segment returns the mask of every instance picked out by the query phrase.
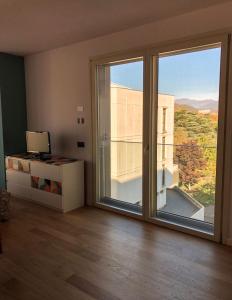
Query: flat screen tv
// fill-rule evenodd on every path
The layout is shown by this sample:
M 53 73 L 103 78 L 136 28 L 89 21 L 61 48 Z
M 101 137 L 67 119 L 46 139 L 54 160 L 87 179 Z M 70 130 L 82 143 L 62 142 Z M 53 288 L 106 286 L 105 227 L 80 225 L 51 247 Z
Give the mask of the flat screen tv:
M 49 132 L 38 132 L 26 131 L 26 132 L 27 152 L 32 153 L 45 154 L 49 154 L 51 153 L 50 142 L 50 136 Z

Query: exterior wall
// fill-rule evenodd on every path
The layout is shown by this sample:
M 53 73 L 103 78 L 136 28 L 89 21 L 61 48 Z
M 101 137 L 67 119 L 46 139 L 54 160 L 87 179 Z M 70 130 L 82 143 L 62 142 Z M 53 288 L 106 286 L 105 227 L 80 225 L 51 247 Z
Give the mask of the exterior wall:
M 166 203 L 166 187 L 173 187 L 173 175 L 174 171 L 173 158 L 173 153 L 174 133 L 174 96 L 169 95 L 159 94 L 158 99 L 158 111 L 157 134 L 157 145 L 158 143 L 157 150 L 157 209 L 161 209 Z M 163 120 L 163 109 L 166 109 L 166 120 Z M 164 176 L 165 182 L 163 186 L 163 169 L 166 171 Z M 166 126 L 164 131 L 163 125 L 165 121 Z M 163 145 L 163 138 L 165 138 L 165 145 Z M 163 158 L 163 150 L 165 154 Z
M 136 178 L 129 178 L 129 177 L 123 182 L 122 180 L 121 182 L 114 178 L 111 181 L 111 197 L 114 199 L 127 202 L 127 203 L 138 204 L 142 204 L 142 177 L 140 176 Z
M 142 26 L 130 29 L 102 37 L 26 57 L 27 108 L 28 114 L 28 126 L 30 130 L 47 130 L 51 131 L 52 152 L 78 158 L 86 161 L 86 170 L 87 202 L 91 206 L 94 196 L 94 190 L 92 187 L 92 169 L 93 165 L 92 156 L 91 87 L 89 68 L 89 61 L 91 57 L 119 51 L 141 47 L 145 45 L 150 45 L 193 36 L 226 28 L 232 28 L 232 3 L 230 2 L 224 4 L 215 6 Z M 77 116 L 76 107 L 83 104 L 84 109 L 83 115 L 86 121 L 84 125 L 77 127 L 76 120 Z M 76 149 L 76 143 L 77 139 L 85 141 L 86 145 L 85 149 Z M 228 226 L 231 235 L 227 238 L 232 238 L 232 217 Z M 232 216 L 232 205 L 231 209 L 228 213 Z
M 203 207 L 199 209 L 196 213 L 192 215 L 192 218 L 197 220 L 204 221 L 205 219 L 205 212 L 204 207 Z
M 111 171 L 112 177 L 116 176 L 117 177 L 130 174 L 133 176 L 141 176 L 142 172 L 142 148 L 143 112 L 143 92 L 134 90 L 127 88 L 118 87 L 114 84 L 111 88 L 111 152 L 113 165 Z
M 111 197 L 115 199 L 132 203 L 141 203 L 142 199 L 142 141 L 143 119 L 143 92 L 112 84 L 111 87 Z
M 117 199 L 133 203 L 141 202 L 142 196 L 142 144 L 143 114 L 143 92 L 112 84 L 111 87 L 111 180 L 111 197 Z M 174 170 L 173 159 L 173 155 L 174 113 L 174 97 L 170 95 L 159 94 L 158 109 L 157 139 L 159 145 L 157 151 L 157 183 L 158 209 L 162 208 L 166 203 L 166 187 L 173 187 L 173 176 Z M 165 181 L 164 185 L 162 184 L 163 172 L 163 165 L 165 169 Z M 165 120 L 163 120 L 163 108 L 167 109 Z M 165 149 L 165 160 L 162 156 L 163 146 Z M 161 145 L 164 136 L 166 145 Z M 165 131 L 162 129 L 165 121 Z

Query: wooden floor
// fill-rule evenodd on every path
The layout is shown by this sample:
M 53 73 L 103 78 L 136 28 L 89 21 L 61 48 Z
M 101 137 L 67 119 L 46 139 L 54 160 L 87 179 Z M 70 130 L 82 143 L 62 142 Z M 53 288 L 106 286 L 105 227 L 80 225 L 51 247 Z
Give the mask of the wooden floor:
M 12 216 L 11 221 L 0 225 L 3 231 L 4 254 L 0 256 L 0 299 L 47 300 L 73 300 L 98 299 L 111 300 L 124 299 L 128 300 L 145 299 L 182 299 L 186 300 L 199 299 L 227 299 L 232 300 L 232 250 L 224 246 L 158 227 L 98 209 L 90 208 L 84 208 L 64 215 L 23 201 L 15 200 L 12 206 Z

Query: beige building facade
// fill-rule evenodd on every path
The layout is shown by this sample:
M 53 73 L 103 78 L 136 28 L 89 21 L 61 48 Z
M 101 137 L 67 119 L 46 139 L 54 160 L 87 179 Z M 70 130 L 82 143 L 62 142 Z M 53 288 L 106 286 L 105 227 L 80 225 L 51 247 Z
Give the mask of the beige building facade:
M 111 88 L 111 177 L 111 198 L 135 204 L 141 204 L 142 198 L 142 141 L 143 119 L 143 92 L 111 83 Z M 159 94 L 158 109 L 158 121 L 157 140 L 158 144 L 157 153 L 157 191 L 158 209 L 162 208 L 166 203 L 166 188 L 174 186 L 173 175 L 177 168 L 173 163 L 174 104 L 174 97 L 170 95 Z
M 142 143 L 143 121 L 143 93 L 142 91 L 111 83 L 110 91 L 106 88 L 105 97 L 105 102 L 111 114 L 107 115 L 101 115 L 105 122 L 104 133 L 104 153 L 103 155 L 104 169 L 103 175 L 105 179 L 105 197 L 116 200 L 120 203 L 136 205 L 138 207 L 142 207 L 142 170 L 143 148 Z M 157 145 L 157 174 L 156 193 L 157 204 L 155 210 L 200 220 L 204 220 L 204 207 L 197 201 L 183 191 L 179 186 L 179 174 L 178 165 L 174 164 L 174 114 L 175 116 L 174 96 L 166 94 L 158 94 Z

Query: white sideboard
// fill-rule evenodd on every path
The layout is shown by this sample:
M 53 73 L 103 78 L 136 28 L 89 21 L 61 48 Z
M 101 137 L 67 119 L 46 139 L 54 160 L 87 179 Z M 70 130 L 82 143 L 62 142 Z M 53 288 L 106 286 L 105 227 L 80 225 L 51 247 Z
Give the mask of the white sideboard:
M 25 159 L 18 156 L 6 156 L 6 169 L 7 191 L 11 193 L 13 196 L 34 201 L 40 204 L 63 212 L 67 212 L 80 207 L 84 206 L 84 162 L 77 160 L 60 159 L 58 158 L 48 161 L 43 161 L 31 159 Z

